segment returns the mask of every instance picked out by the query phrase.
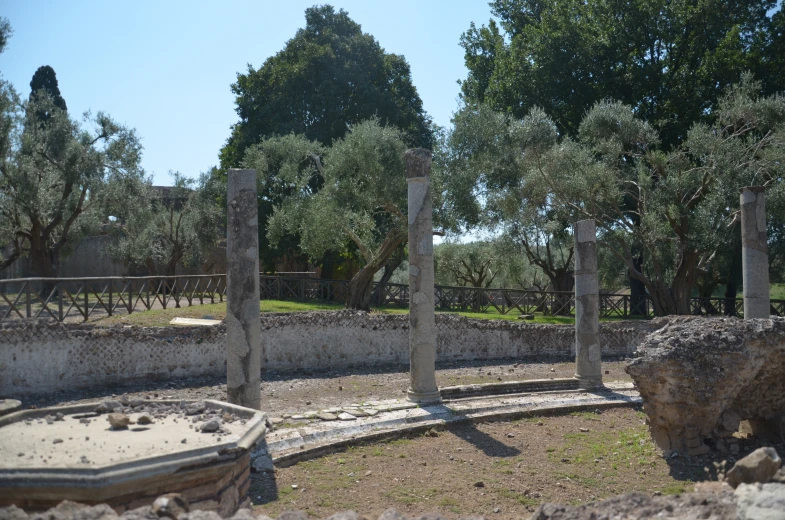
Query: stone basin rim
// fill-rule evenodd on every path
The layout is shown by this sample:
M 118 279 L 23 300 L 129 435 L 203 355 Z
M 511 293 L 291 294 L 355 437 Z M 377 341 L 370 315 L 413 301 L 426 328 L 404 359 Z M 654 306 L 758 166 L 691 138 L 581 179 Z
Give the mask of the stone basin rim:
M 249 421 L 243 426 L 246 430 L 237 441 L 228 442 L 222 441 L 206 447 L 185 449 L 178 449 L 172 453 L 165 453 L 139 458 L 129 461 L 89 468 L 38 468 L 0 469 L 0 488 L 44 488 L 59 487 L 100 488 L 141 478 L 187 470 L 215 462 L 221 462 L 224 457 L 249 451 L 258 440 L 263 437 L 267 430 L 267 413 L 215 400 L 141 400 L 146 404 L 178 405 L 182 402 L 187 403 L 204 402 L 208 407 L 233 412 Z M 0 417 L 0 429 L 5 426 L 28 419 L 35 419 L 58 413 L 69 415 L 92 412 L 102 401 L 89 403 L 36 409 L 23 410 Z

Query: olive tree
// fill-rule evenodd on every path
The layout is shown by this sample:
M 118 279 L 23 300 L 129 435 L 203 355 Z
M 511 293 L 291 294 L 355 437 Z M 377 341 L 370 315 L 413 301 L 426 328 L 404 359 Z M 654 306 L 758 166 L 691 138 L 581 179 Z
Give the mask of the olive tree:
M 758 84 L 747 78 L 726 92 L 721 98 L 714 125 L 695 124 L 679 149 L 666 154 L 656 150 L 657 134 L 646 122 L 637 119 L 629 106 L 610 101 L 599 102 L 587 114 L 580 126 L 580 143 L 566 140 L 549 148 L 535 169 L 553 195 L 572 212 L 573 219 L 592 218 L 597 221 L 600 241 L 618 261 L 625 264 L 631 276 L 641 281 L 651 297 L 656 315 L 687 314 L 691 311 L 689 300 L 698 280 L 721 253 L 732 248 L 733 232 L 739 219 L 738 202 L 739 188 L 749 185 L 767 185 L 772 208 L 781 207 L 783 166 L 785 162 L 785 141 L 783 131 L 785 119 L 785 98 L 779 95 L 760 97 Z M 643 265 L 635 265 L 635 245 L 643 247 Z M 781 220 L 781 216 L 771 213 L 770 219 Z
M 480 227 L 499 232 L 548 278 L 552 290 L 566 293 L 572 290 L 574 282 L 572 271 L 573 251 L 568 214 L 561 203 L 552 196 L 548 187 L 535 172 L 543 157 L 558 141 L 559 136 L 555 126 L 541 110 L 534 110 L 522 121 L 505 114 L 496 112 L 486 105 L 475 107 L 465 107 L 454 116 L 454 130 L 446 141 L 449 149 L 447 192 L 454 201 L 455 212 L 467 228 Z M 554 309 L 567 309 L 565 295 L 554 300 Z
M 269 226 L 268 236 L 274 244 L 288 233 L 299 235 L 301 249 L 311 257 L 318 258 L 328 251 L 341 252 L 356 249 L 364 265 L 351 279 L 347 307 L 369 310 L 374 275 L 382 269 L 398 248 L 407 242 L 407 192 L 403 160 L 406 144 L 400 130 L 380 124 L 378 120 L 372 119 L 353 126 L 345 137 L 326 147 L 303 137 L 293 135 L 268 139 L 250 148 L 245 157 L 244 164 L 257 170 L 261 182 L 277 182 L 284 188 L 287 194 L 274 209 Z
M 113 229 L 115 239 L 110 249 L 113 256 L 123 259 L 131 264 L 145 266 L 149 275 L 163 274 L 169 276 L 174 275 L 177 265 L 181 263 L 187 267 L 198 266 L 218 241 L 222 219 L 220 208 L 215 201 L 216 194 L 211 192 L 207 174 L 203 175 L 197 180 L 188 178 L 177 172 L 173 172 L 173 186 L 153 186 L 148 182 L 138 183 L 133 191 L 134 204 L 129 206 L 124 214 L 119 215 Z
M 23 103 L 10 86 L 6 82 L 0 88 L 0 191 L 0 243 L 7 244 L 9 253 L 0 259 L 0 269 L 6 268 L 23 255 L 29 255 L 35 274 L 44 277 L 56 277 L 56 261 L 61 251 L 81 234 L 95 230 L 105 216 L 112 213 L 111 204 L 129 202 L 125 198 L 112 196 L 122 192 L 110 188 L 140 179 L 144 176 L 140 164 L 142 147 L 136 132 L 117 123 L 104 113 L 86 114 L 81 125 L 56 105 L 52 97 L 42 91 L 32 100 Z M 39 121 L 37 114 L 47 114 L 46 121 Z

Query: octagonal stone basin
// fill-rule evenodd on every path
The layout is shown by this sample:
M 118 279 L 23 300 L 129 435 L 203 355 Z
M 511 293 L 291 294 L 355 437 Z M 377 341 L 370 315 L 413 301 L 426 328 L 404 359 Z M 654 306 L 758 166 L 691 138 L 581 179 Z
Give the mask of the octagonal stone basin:
M 206 413 L 187 416 L 184 408 L 197 401 L 135 401 L 137 408 L 126 413 L 134 421 L 140 415 L 139 410 L 157 410 L 151 424 L 132 424 L 126 429 L 114 430 L 107 420 L 108 414 L 96 415 L 94 411 L 99 403 L 18 411 L 0 418 L 0 507 L 13 504 L 29 511 L 45 510 L 66 499 L 88 504 L 107 503 L 119 513 L 149 504 L 163 493 L 180 492 L 191 504 L 192 509 L 214 510 L 225 516 L 233 514 L 242 503 L 249 485 L 251 449 L 266 433 L 266 413 L 222 402 L 205 400 Z M 200 425 L 211 417 L 220 419 L 220 431 L 208 433 L 197 430 Z

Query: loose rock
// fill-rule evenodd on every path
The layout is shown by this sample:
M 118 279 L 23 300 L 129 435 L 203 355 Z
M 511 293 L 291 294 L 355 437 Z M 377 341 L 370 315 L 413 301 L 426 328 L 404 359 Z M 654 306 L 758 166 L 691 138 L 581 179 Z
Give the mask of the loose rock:
M 112 413 L 107 416 L 107 419 L 113 429 L 116 430 L 126 429 L 131 422 L 129 417 L 122 413 Z
M 776 475 L 782 464 L 781 459 L 774 448 L 768 447 L 764 447 L 756 450 L 736 463 L 726 475 L 726 480 L 733 488 L 737 488 L 740 484 L 744 483 L 748 484 L 755 483 L 767 483 Z
M 220 428 L 220 422 L 214 419 L 210 420 L 206 421 L 199 426 L 199 430 L 204 433 L 210 433 L 218 431 Z

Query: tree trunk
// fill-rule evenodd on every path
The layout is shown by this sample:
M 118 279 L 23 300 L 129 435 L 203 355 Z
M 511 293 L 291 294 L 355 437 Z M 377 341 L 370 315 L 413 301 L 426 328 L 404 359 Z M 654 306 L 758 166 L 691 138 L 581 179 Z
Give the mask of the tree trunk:
M 407 235 L 400 233 L 398 230 L 394 229 L 387 234 L 381 245 L 378 252 L 369 263 L 366 264 L 351 280 L 349 286 L 349 296 L 347 300 L 346 307 L 352 309 L 370 311 L 370 305 L 374 275 L 386 264 L 395 251 L 397 247 L 403 244 L 407 241 Z
M 183 249 L 179 247 L 174 249 L 167 264 L 165 274 L 168 277 L 174 277 L 176 273 L 176 267 L 183 255 Z M 166 278 L 163 285 L 165 294 L 173 294 L 176 292 L 175 281 Z
M 148 270 L 147 276 L 156 276 L 157 274 L 157 269 L 155 263 L 152 259 L 149 258 L 145 260 L 145 265 L 147 268 L 147 272 Z
M 347 302 L 346 308 L 370 311 L 370 304 L 372 292 L 373 279 L 376 272 L 372 267 L 366 266 L 359 271 L 351 280 L 349 286 L 350 293 Z
M 646 288 L 644 283 L 631 275 L 629 276 L 630 292 L 630 316 L 646 316 Z M 643 253 L 641 250 L 632 260 L 636 270 L 641 273 L 643 272 Z
M 676 303 L 672 295 L 669 287 L 662 281 L 654 281 L 648 287 L 655 313 L 656 316 L 663 316 L 677 314 L 677 308 Z
M 724 313 L 727 316 L 736 316 L 736 297 L 743 278 L 742 271 L 742 250 L 739 231 L 737 228 L 734 235 L 729 272 L 727 276 L 727 281 L 725 294 Z
M 36 277 L 47 278 L 56 278 L 57 274 L 55 270 L 54 255 L 47 245 L 47 241 L 46 237 L 42 237 L 40 231 L 34 227 L 31 233 L 32 237 L 30 241 L 30 257 L 32 269 Z M 57 283 L 53 281 L 42 282 L 39 292 L 40 296 L 44 299 L 48 298 Z
M 384 292 L 383 285 L 388 283 L 394 273 L 404 260 L 404 254 L 405 250 L 403 246 L 399 246 L 384 266 L 384 270 L 375 291 L 373 291 L 372 300 L 375 305 L 381 305 L 383 302 L 383 296 Z
M 553 276 L 549 277 L 554 291 L 567 293 L 573 291 L 574 287 L 574 273 L 570 270 L 559 270 Z M 551 315 L 570 315 L 571 305 L 570 307 L 571 294 L 557 294 L 554 298 L 550 312 Z

